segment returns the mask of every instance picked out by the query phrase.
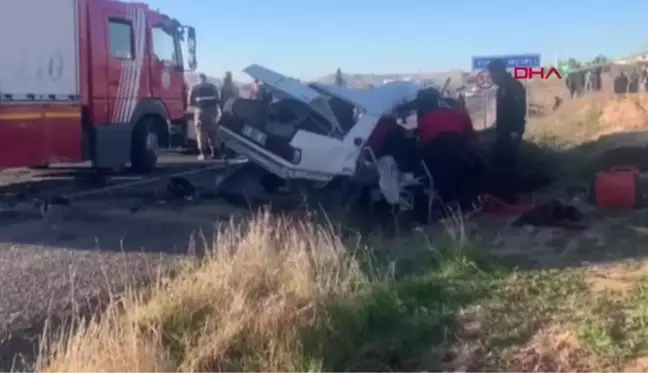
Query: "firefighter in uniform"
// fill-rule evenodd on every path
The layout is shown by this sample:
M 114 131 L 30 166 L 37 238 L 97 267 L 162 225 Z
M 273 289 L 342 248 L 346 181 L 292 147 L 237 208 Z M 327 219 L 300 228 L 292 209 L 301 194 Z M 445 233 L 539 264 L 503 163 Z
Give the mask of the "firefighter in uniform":
M 200 74 L 200 83 L 192 87 L 189 93 L 189 105 L 194 108 L 194 121 L 196 132 L 198 149 L 200 153 L 198 157 L 199 160 L 204 160 L 207 154 L 213 157 L 216 157 L 216 147 L 221 147 L 217 143 L 217 124 L 220 118 L 220 103 L 219 90 L 217 86 L 208 82 L 205 74 Z
M 508 203 L 516 203 L 516 188 L 515 175 L 517 167 L 518 150 L 525 132 L 526 112 L 527 107 L 526 98 L 526 91 L 521 82 L 513 78 L 507 71 L 504 62 L 500 60 L 493 60 L 487 68 L 493 82 L 498 86 L 496 96 L 496 140 L 491 159 L 491 166 L 494 186 L 493 194 Z

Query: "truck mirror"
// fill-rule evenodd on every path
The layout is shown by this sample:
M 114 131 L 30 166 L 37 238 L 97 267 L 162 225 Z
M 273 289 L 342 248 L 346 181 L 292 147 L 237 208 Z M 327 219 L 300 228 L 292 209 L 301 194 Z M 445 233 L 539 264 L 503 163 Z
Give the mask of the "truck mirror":
M 191 71 L 195 71 L 197 67 L 196 46 L 196 35 L 194 27 L 188 27 L 187 38 L 188 62 L 188 66 Z

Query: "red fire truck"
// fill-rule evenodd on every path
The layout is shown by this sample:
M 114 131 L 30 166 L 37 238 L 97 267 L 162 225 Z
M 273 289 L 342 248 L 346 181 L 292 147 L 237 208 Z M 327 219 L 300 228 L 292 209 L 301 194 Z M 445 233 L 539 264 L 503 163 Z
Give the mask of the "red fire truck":
M 35 166 L 91 160 L 95 167 L 117 169 L 129 163 L 139 173 L 150 172 L 156 166 L 158 149 L 170 146 L 174 132 L 185 127 L 185 115 L 187 107 L 187 87 L 184 78 L 184 71 L 192 71 L 196 69 L 195 30 L 142 4 L 109 0 L 1 0 L 0 5 L 0 135 L 0 169 Z

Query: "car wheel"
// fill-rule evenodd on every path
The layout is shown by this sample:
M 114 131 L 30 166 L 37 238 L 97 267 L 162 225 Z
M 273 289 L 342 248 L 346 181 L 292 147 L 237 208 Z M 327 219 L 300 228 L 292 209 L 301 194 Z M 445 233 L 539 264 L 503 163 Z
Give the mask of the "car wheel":
M 159 149 L 159 137 L 155 129 L 154 123 L 154 118 L 145 118 L 136 125 L 133 133 L 131 153 L 131 165 L 134 171 L 138 173 L 145 174 L 151 172 L 156 168 Z

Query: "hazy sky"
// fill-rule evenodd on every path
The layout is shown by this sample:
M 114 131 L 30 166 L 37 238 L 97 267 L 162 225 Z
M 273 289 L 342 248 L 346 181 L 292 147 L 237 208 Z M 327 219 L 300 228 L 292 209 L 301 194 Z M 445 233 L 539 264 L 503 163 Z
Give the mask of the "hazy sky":
M 475 0 L 327 0 L 148 0 L 149 5 L 197 28 L 199 70 L 218 77 L 230 69 L 238 80 L 245 76 L 239 71 L 250 63 L 258 63 L 283 73 L 305 79 L 314 78 L 333 72 L 338 66 L 345 72 L 380 73 L 404 73 L 422 71 L 440 71 L 455 68 L 469 69 L 471 56 L 530 53 L 542 53 L 543 62 L 553 61 L 555 57 L 591 58 L 600 53 L 612 56 L 622 56 L 648 48 L 648 0 L 618 0 L 614 2 L 598 0 L 547 0 L 537 1 L 491 0 L 482 2 Z

